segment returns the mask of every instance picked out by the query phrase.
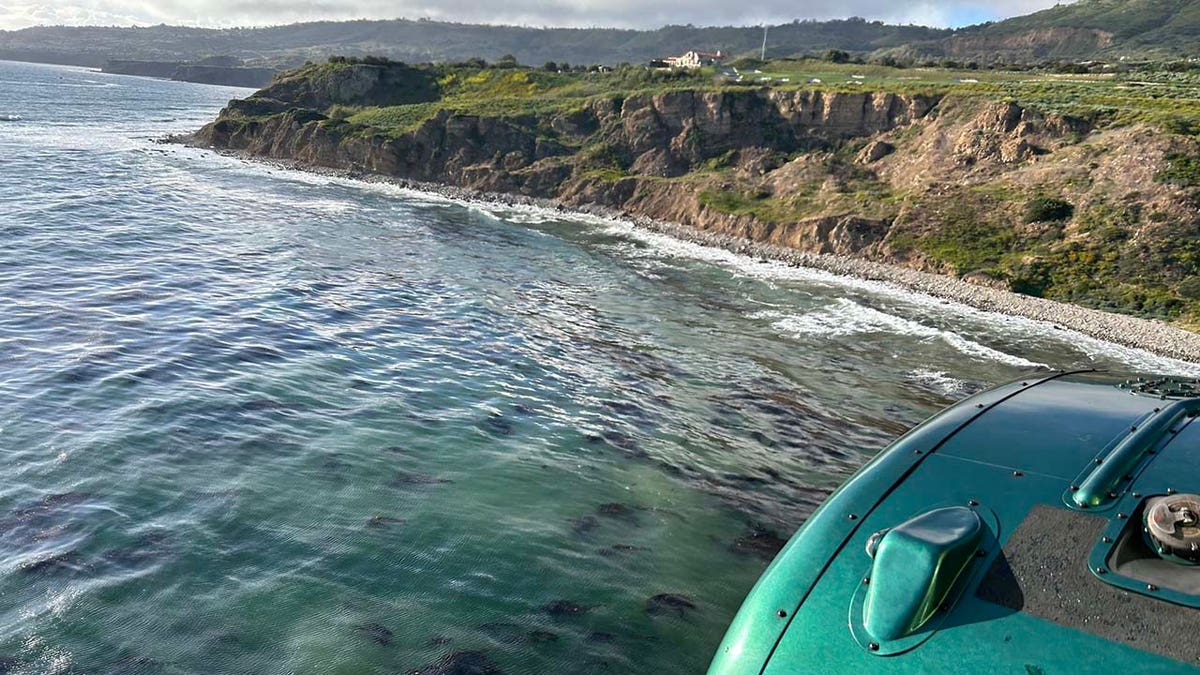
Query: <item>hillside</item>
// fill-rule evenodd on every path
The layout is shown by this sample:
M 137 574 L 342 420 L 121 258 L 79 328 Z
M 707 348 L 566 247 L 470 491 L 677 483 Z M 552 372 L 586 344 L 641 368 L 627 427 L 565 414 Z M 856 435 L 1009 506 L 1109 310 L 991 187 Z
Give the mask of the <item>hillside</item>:
M 964 28 L 931 43 L 910 45 L 899 52 L 915 57 L 944 57 L 987 61 L 1027 62 L 1048 59 L 1162 59 L 1200 56 L 1200 0 L 1081 0 L 1075 3 L 1058 5 L 1043 11 L 998 22 Z
M 656 73 L 635 67 L 608 73 L 567 74 L 520 68 L 424 68 L 340 60 L 291 72 L 249 99 L 233 102 L 192 140 L 196 144 L 290 162 L 546 199 L 574 207 L 604 206 L 632 216 L 649 217 L 804 252 L 834 253 L 958 277 L 981 284 L 1092 307 L 1197 325 L 1200 321 L 1200 169 L 1192 124 L 1200 115 L 1200 102 L 1163 101 L 1157 91 L 1110 76 L 1061 80 L 1052 76 L 978 75 L 933 70 L 915 71 L 810 62 L 768 63 L 770 83 L 736 84 L 701 73 Z M 1096 109 L 1095 100 L 1114 103 L 1114 115 L 1075 115 Z M 1162 87 L 1196 87 L 1196 82 L 1162 81 Z
M 192 61 L 217 54 L 244 59 L 250 66 L 295 67 L 307 61 L 323 61 L 331 55 L 377 55 L 414 63 L 463 61 L 477 56 L 492 62 L 509 53 L 528 66 L 553 61 L 577 65 L 635 63 L 692 49 L 720 50 L 733 56 L 757 55 L 762 41 L 762 27 L 720 27 L 668 26 L 655 30 L 543 28 L 468 24 L 401 19 L 306 23 L 262 28 L 208 29 L 167 26 L 136 28 L 94 27 L 38 27 L 0 33 L 0 59 L 28 60 L 98 67 L 111 59 L 154 61 Z M 1156 60 L 1200 57 L 1200 0 L 1080 0 L 1021 17 L 954 30 L 892 25 L 854 18 L 827 22 L 799 21 L 769 27 L 768 56 L 792 57 L 838 49 L 867 57 L 891 57 L 917 62 L 932 60 L 1025 63 L 1053 60 Z
M 668 26 L 652 31 L 601 29 L 534 28 L 404 20 L 364 21 L 304 23 L 277 27 L 221 30 L 165 26 L 138 28 L 78 27 L 39 27 L 0 33 L 0 59 L 26 60 L 98 67 L 111 59 L 158 61 L 190 61 L 217 54 L 243 58 L 249 65 L 296 66 L 308 60 L 323 61 L 331 55 L 379 55 L 410 62 L 462 61 L 476 56 L 493 61 L 509 53 L 525 64 L 538 65 L 550 60 L 575 64 L 598 64 L 636 63 L 697 48 L 723 51 L 731 54 L 758 53 L 762 40 L 761 27 L 714 27 Z M 949 31 L 913 26 L 898 26 L 852 19 L 826 22 L 797 22 L 771 27 L 768 53 L 781 56 L 832 49 L 868 52 L 946 36 Z

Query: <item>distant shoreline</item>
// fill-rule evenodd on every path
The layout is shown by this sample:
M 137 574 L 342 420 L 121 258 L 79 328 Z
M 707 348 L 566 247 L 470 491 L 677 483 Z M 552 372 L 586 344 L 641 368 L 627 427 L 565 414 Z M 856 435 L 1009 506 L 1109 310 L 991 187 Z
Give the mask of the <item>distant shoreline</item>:
M 567 207 L 557 201 L 512 194 L 487 192 L 443 184 L 418 181 L 385 175 L 310 165 L 295 161 L 276 160 L 238 151 L 203 148 L 223 155 L 280 168 L 370 183 L 385 184 L 464 202 L 484 202 L 512 206 L 528 206 L 569 215 L 575 214 L 616 220 L 677 239 L 758 259 L 777 261 L 794 266 L 815 269 L 846 277 L 892 284 L 905 290 L 989 312 L 1041 321 L 1057 329 L 1068 329 L 1096 339 L 1192 363 L 1200 363 L 1200 335 L 1159 321 L 1112 313 L 974 284 L 947 276 L 919 271 L 895 265 L 830 254 L 811 253 L 717 233 L 706 232 L 683 224 L 662 221 L 602 206 Z M 168 137 L 164 142 L 185 143 L 191 138 L 186 135 Z

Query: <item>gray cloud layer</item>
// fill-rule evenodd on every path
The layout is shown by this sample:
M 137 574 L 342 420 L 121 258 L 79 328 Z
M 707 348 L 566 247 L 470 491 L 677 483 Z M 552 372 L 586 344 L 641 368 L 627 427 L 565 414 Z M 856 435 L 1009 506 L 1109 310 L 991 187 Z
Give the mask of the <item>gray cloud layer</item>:
M 43 24 L 119 25 L 168 23 L 217 27 L 278 24 L 321 19 L 424 17 L 433 19 L 477 23 L 498 23 L 538 26 L 611 26 L 649 28 L 669 24 L 723 25 L 789 21 L 798 18 L 830 19 L 857 16 L 897 23 L 955 26 L 1022 14 L 1052 6 L 1056 0 L 917 0 L 902 3 L 895 0 L 812 0 L 804 4 L 786 0 L 764 0 L 754 3 L 732 3 L 727 0 L 695 0 L 683 4 L 675 0 L 511 0 L 483 3 L 466 0 L 443 0 L 433 5 L 413 0 L 357 0 L 349 3 L 330 0 L 6 0 L 0 7 L 0 30 Z

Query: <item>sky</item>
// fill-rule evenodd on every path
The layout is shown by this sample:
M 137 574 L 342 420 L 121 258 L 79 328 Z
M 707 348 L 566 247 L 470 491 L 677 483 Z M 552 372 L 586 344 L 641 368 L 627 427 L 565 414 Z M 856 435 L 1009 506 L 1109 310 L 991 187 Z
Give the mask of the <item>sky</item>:
M 273 25 L 323 19 L 357 19 L 424 18 L 472 23 L 494 23 L 540 26 L 655 28 L 667 24 L 724 25 L 751 25 L 788 22 L 794 19 L 831 19 L 855 16 L 888 22 L 956 27 L 1028 13 L 1055 5 L 1055 0 L 812 0 L 763 0 L 745 4 L 720 0 L 509 0 L 503 2 L 471 0 L 443 0 L 433 3 L 416 0 L 0 0 L 0 29 L 14 29 L 37 25 L 152 25 L 161 23 L 215 27 Z

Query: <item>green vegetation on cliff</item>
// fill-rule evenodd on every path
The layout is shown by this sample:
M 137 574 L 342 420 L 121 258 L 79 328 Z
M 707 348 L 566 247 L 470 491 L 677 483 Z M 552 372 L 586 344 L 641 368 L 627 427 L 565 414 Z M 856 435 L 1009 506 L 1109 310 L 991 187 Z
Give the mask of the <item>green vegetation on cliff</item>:
M 337 72 L 363 63 L 342 58 L 329 63 L 307 65 L 283 75 L 265 96 L 285 98 L 291 103 L 328 112 L 328 105 L 342 105 L 335 117 L 391 135 L 405 133 L 442 110 L 474 115 L 513 116 L 569 110 L 593 98 L 683 89 L 716 91 L 748 87 L 768 87 L 780 91 L 877 92 L 935 95 L 962 94 L 993 100 L 1008 100 L 1046 112 L 1082 118 L 1095 125 L 1127 125 L 1146 121 L 1171 132 L 1200 135 L 1200 72 L 1069 74 L 1029 70 L 902 68 L 871 64 L 840 64 L 818 59 L 779 59 L 755 63 L 755 68 L 684 71 L 655 71 L 640 66 L 561 72 L 539 68 L 474 65 L 409 66 L 380 59 L 376 67 L 392 78 L 370 97 L 349 89 L 324 101 L 312 101 L 296 86 L 336 92 Z
M 1200 0 L 1082 0 L 1072 3 L 1059 4 L 1043 11 L 998 22 L 961 29 L 950 39 L 941 40 L 937 45 L 943 53 L 979 55 L 989 47 L 998 50 L 1000 56 L 1027 60 L 1047 57 L 1075 59 L 1112 57 L 1171 58 L 1196 55 L 1196 36 L 1200 21 Z
M 674 88 L 705 87 L 711 79 L 710 75 L 683 71 L 650 71 L 643 68 L 624 68 L 616 71 L 575 73 L 548 72 L 542 69 L 437 66 L 425 69 L 438 92 L 437 101 L 415 105 L 360 106 L 339 111 L 346 121 L 392 137 L 409 132 L 442 110 L 453 114 L 501 117 L 514 117 L 567 111 L 581 107 L 589 99 L 604 96 L 621 96 L 640 91 L 662 91 Z

